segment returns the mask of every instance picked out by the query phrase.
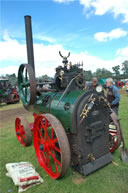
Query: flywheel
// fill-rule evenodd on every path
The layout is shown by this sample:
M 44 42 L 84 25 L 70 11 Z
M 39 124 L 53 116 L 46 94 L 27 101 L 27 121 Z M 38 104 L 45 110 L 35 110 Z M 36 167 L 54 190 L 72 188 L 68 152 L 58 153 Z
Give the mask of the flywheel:
M 34 72 L 32 67 L 28 64 L 21 64 L 19 68 L 18 75 L 18 83 L 20 98 L 21 99 L 24 106 L 27 107 L 31 105 L 33 105 L 34 102 L 36 97 L 36 82 Z

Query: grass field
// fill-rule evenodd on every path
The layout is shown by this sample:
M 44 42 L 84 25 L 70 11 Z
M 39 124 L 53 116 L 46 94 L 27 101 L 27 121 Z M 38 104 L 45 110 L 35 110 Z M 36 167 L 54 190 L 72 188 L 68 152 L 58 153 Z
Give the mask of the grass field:
M 15 109 L 15 108 L 19 108 L 23 106 L 21 102 L 21 100 L 19 103 L 15 104 L 11 104 L 7 105 L 4 103 L 3 102 L 0 106 L 0 112 L 4 110 Z
M 0 126 L 0 178 L 1 176 L 0 183 L 0 193 L 7 193 L 9 192 L 14 193 L 18 193 L 18 188 L 15 186 L 10 178 L 6 177 L 6 173 L 5 164 L 7 163 L 24 161 L 28 161 L 34 165 L 37 171 L 40 174 L 44 181 L 43 183 L 27 190 L 26 193 L 128 193 L 128 163 L 126 164 L 122 163 L 120 159 L 120 149 L 113 153 L 114 161 L 115 162 L 108 165 L 94 173 L 86 177 L 83 176 L 75 172 L 70 168 L 66 176 L 59 180 L 52 180 L 43 170 L 39 165 L 37 161 L 33 146 L 25 148 L 19 144 L 16 138 L 14 128 L 14 120 L 10 120 L 8 116 L 6 123 L 1 123 Z M 119 111 L 119 116 L 121 119 L 121 123 L 125 139 L 126 145 L 128 148 L 128 95 L 125 94 L 121 95 L 121 99 Z M 7 106 L 2 106 L 0 114 L 4 112 L 5 109 L 11 109 L 11 105 Z M 21 103 L 16 105 L 12 105 L 12 109 L 17 107 L 17 113 Z M 31 119 L 29 114 L 28 116 L 29 120 Z

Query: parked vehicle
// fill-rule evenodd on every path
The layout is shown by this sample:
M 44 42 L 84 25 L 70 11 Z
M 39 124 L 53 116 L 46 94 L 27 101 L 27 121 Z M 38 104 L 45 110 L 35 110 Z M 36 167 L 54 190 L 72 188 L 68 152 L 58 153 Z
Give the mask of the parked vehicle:
M 3 103 L 9 104 L 18 103 L 20 100 L 19 95 L 17 91 L 17 88 L 12 86 L 8 79 L 4 78 L 0 78 L 0 104 Z

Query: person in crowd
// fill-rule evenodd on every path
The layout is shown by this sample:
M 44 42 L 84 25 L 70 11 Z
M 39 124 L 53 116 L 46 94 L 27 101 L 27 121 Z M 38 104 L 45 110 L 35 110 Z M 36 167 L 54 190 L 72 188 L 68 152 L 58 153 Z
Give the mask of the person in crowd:
M 94 77 L 93 79 L 92 77 L 91 83 L 92 83 L 91 87 L 95 89 L 96 87 L 97 85 L 98 87 L 98 81 L 96 77 Z
M 106 85 L 108 89 L 107 93 L 107 97 L 108 101 L 109 102 L 111 107 L 116 114 L 118 115 L 118 111 L 120 99 L 120 94 L 118 89 L 113 83 L 113 79 L 112 78 L 108 78 L 106 81 Z
M 126 92 L 128 93 L 128 82 L 125 83 Z

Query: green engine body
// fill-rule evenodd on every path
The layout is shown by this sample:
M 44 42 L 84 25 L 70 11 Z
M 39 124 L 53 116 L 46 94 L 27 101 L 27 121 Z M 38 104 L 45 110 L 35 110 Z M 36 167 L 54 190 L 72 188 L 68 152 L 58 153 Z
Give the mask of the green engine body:
M 28 107 L 28 110 L 39 114 L 40 113 L 50 113 L 56 116 L 60 121 L 64 127 L 68 132 L 69 129 L 72 133 L 73 132 L 73 128 L 72 115 L 74 111 L 74 108 L 81 95 L 84 94 L 85 91 L 77 90 L 78 91 L 73 91 L 65 95 L 64 96 L 60 102 L 59 101 L 59 100 L 62 95 L 62 93 L 52 93 L 50 92 L 42 94 L 40 97 L 38 97 L 33 105 Z

